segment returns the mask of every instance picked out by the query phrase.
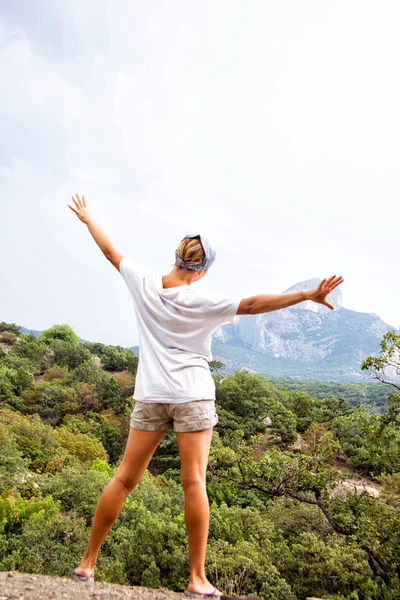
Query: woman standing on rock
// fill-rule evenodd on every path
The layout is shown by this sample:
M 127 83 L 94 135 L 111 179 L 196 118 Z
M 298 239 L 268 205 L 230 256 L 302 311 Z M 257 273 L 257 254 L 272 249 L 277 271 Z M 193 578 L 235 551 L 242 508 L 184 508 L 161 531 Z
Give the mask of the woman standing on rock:
M 139 265 L 116 250 L 89 212 L 85 199 L 76 195 L 70 208 L 88 228 L 93 238 L 107 258 L 121 274 L 133 298 L 138 328 L 140 355 L 134 393 L 135 406 L 131 416 L 129 436 L 122 462 L 103 492 L 96 508 L 87 549 L 72 576 L 79 581 L 94 582 L 94 570 L 99 550 L 119 514 L 126 498 L 139 482 L 147 467 L 154 452 L 168 429 L 173 428 L 176 434 L 181 464 L 181 478 L 185 501 L 185 520 L 188 536 L 190 563 L 190 578 L 185 595 L 197 598 L 220 596 L 220 592 L 206 579 L 205 560 L 209 522 L 209 507 L 206 489 L 206 471 L 213 428 L 218 420 L 215 408 L 215 386 L 209 368 L 212 332 L 223 323 L 235 320 L 236 315 L 264 313 L 288 307 L 306 300 L 312 300 L 334 309 L 325 297 L 344 280 L 335 276 L 321 282 L 315 290 L 275 295 L 260 295 L 237 300 L 214 294 L 204 293 L 193 284 L 203 278 L 215 259 L 215 252 L 205 237 L 198 235 L 187 235 L 180 243 L 175 254 L 176 261 L 172 271 L 163 276 Z

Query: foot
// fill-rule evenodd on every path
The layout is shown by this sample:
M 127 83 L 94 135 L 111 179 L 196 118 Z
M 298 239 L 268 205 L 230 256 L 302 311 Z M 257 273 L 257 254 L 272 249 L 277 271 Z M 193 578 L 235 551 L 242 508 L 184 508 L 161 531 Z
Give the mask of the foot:
M 94 575 L 94 568 L 90 568 L 76 567 L 74 570 L 75 573 L 80 576 L 85 577 L 89 577 Z
M 215 588 L 210 582 L 206 581 L 203 583 L 189 583 L 186 591 L 192 594 L 197 594 L 206 596 L 207 595 L 211 595 L 208 597 L 219 597 L 223 595 L 220 591 Z

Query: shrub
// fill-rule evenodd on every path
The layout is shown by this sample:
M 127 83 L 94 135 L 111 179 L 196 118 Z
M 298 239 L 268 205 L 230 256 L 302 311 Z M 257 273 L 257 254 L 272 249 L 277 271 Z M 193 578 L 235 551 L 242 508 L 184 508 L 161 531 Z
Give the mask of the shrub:
M 107 460 L 108 457 L 101 441 L 80 433 L 74 433 L 62 426 L 55 430 L 54 434 L 56 439 L 63 447 L 67 449 L 69 453 L 80 458 L 80 460 L 85 461 L 93 460 L 97 458 Z

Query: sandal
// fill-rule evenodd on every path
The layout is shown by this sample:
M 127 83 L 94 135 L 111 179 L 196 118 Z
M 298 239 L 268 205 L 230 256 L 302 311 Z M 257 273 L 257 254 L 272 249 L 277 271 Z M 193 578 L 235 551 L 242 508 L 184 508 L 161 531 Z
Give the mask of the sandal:
M 72 576 L 74 580 L 82 582 L 93 583 L 94 583 L 94 572 L 92 575 L 88 576 L 82 576 L 76 573 L 75 569 L 74 568 Z
M 193 598 L 197 599 L 216 598 L 220 598 L 220 597 L 217 593 L 216 595 L 217 589 L 214 587 L 213 591 L 209 593 L 199 593 L 191 592 L 187 590 L 184 591 L 184 595 Z

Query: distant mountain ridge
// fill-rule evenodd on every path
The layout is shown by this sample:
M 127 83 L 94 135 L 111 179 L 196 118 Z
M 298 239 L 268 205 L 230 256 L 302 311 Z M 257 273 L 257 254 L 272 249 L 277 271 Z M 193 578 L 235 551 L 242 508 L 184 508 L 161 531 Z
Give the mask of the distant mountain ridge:
M 361 363 L 369 355 L 379 353 L 379 344 L 384 334 L 389 330 L 400 331 L 384 322 L 377 314 L 363 313 L 344 308 L 341 290 L 338 288 L 330 294 L 329 299 L 335 307 L 334 311 L 322 305 L 307 301 L 286 309 L 259 315 L 242 315 L 237 324 L 227 324 L 220 327 L 214 333 L 212 344 L 213 358 L 226 364 L 228 373 L 232 373 L 235 369 L 243 368 L 260 373 L 268 377 L 287 377 L 327 381 L 341 381 L 346 382 L 371 381 L 370 377 L 361 371 Z M 312 279 L 297 283 L 283 293 L 307 289 L 313 289 L 320 283 L 321 279 Z M 32 332 L 38 337 L 42 332 L 21 327 L 22 332 Z M 138 354 L 138 346 L 131 346 L 131 350 Z
M 374 314 L 358 312 L 344 308 L 341 290 L 338 288 L 330 294 L 329 299 L 335 307 L 334 311 L 322 305 L 307 301 L 286 309 L 254 316 L 242 315 L 238 323 L 223 325 L 216 330 L 213 341 L 213 357 L 227 364 L 229 371 L 239 368 L 246 368 L 270 376 L 306 378 L 343 381 L 358 381 L 367 377 L 361 370 L 361 363 L 368 355 L 379 353 L 379 344 L 384 334 L 389 330 L 396 330 Z M 295 284 L 284 292 L 289 292 L 315 288 L 321 280 L 316 278 Z

